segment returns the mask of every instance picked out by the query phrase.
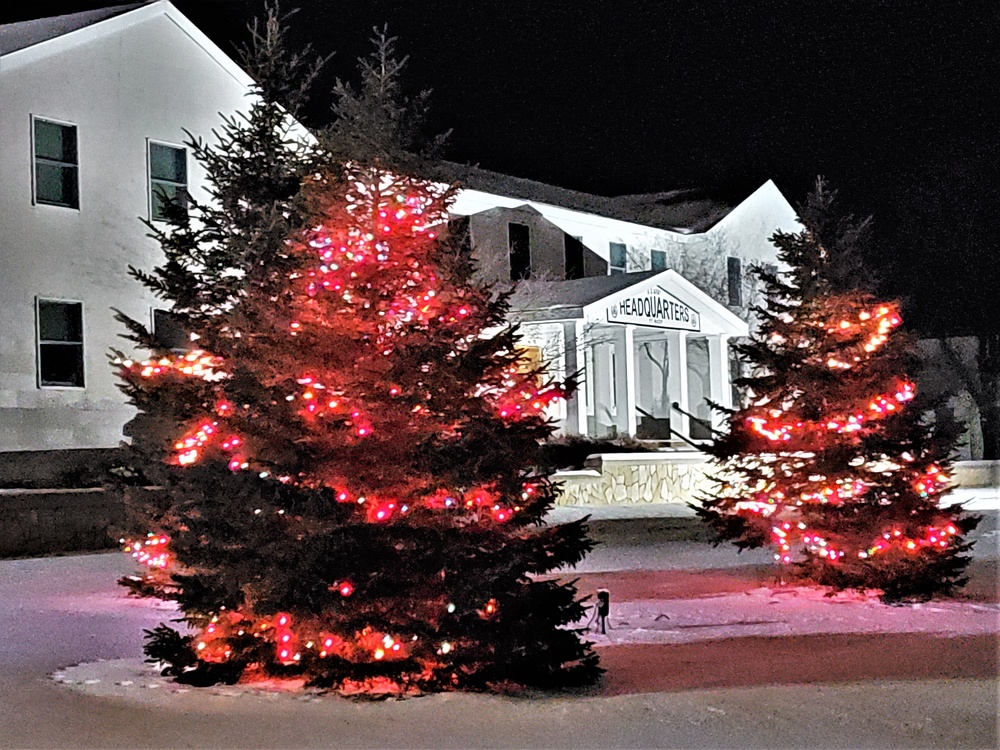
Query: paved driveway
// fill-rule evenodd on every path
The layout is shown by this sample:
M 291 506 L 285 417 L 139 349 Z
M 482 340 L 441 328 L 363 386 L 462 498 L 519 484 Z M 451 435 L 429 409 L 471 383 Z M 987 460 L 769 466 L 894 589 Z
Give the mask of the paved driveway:
M 442 695 L 389 703 L 361 704 L 328 697 L 315 701 L 278 696 L 130 691 L 127 697 L 99 697 L 53 683 L 50 672 L 83 661 L 139 657 L 143 630 L 170 616 L 149 602 L 124 599 L 113 581 L 130 567 L 125 556 L 107 554 L 35 560 L 0 561 L 0 747 L 603 747 L 997 747 L 996 640 L 948 641 L 947 655 L 940 650 L 941 639 L 916 637 L 902 642 L 853 635 L 839 641 L 822 638 L 769 641 L 738 639 L 702 644 L 613 647 L 605 651 L 605 662 L 611 671 L 602 689 L 586 695 L 515 698 L 467 695 Z

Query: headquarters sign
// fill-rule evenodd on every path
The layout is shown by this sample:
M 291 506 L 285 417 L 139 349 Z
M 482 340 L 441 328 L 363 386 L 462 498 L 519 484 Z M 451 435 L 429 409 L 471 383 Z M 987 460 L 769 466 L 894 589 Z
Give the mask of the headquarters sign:
M 673 296 L 660 286 L 644 289 L 607 307 L 607 319 L 609 323 L 626 324 L 658 328 L 697 331 L 701 330 L 700 317 L 699 313 Z

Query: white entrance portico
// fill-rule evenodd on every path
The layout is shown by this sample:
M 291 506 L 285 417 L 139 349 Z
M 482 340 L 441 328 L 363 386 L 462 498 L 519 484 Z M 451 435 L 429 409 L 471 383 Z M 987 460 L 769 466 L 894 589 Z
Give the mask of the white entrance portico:
M 552 417 L 559 421 L 561 432 L 598 437 L 626 435 L 689 448 L 710 436 L 710 428 L 718 426 L 718 415 L 709 408 L 709 400 L 727 407 L 732 403 L 728 347 L 729 339 L 748 335 L 748 324 L 674 271 L 670 270 L 552 282 L 527 282 L 512 299 L 512 318 L 521 324 L 522 346 L 535 350 L 557 376 L 579 373 L 581 387 Z

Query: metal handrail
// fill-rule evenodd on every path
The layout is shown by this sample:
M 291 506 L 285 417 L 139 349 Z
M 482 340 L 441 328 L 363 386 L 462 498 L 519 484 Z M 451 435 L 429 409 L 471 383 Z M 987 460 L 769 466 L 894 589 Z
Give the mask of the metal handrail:
M 694 442 L 690 439 L 671 427 L 668 418 L 668 423 L 667 427 L 670 433 L 697 450 L 704 451 L 705 446 Z M 636 410 L 641 414 L 651 419 L 663 419 L 653 415 L 639 407 L 635 406 Z
M 682 414 L 697 422 L 709 430 L 713 435 L 722 435 L 725 434 L 713 428 L 710 422 L 687 412 L 680 407 L 679 403 L 675 401 L 671 403 L 672 408 Z

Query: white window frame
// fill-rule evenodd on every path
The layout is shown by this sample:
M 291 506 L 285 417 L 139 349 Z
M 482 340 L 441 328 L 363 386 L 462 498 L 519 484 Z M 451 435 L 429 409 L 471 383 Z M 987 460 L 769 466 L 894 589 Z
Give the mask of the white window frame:
M 82 194 L 80 177 L 81 171 L 81 154 L 80 131 L 78 124 L 50 117 L 30 114 L 30 142 L 31 176 L 31 195 L 32 205 L 80 212 L 82 203 Z M 76 133 L 76 167 L 77 202 L 76 206 L 44 201 L 39 201 L 37 193 L 37 160 L 35 130 L 36 120 L 65 127 L 73 127 Z
M 596 391 L 595 387 L 596 375 L 596 371 L 594 351 L 594 344 L 586 344 L 584 351 L 585 369 L 586 415 L 593 418 L 596 414 L 595 404 L 596 400 Z
M 617 417 L 618 413 L 617 383 L 618 379 L 617 372 L 617 348 L 614 342 L 609 342 L 608 347 L 609 383 L 610 391 L 609 398 L 610 412 L 612 416 Z
M 667 260 L 667 253 L 665 250 L 651 249 L 650 254 L 650 270 L 667 270 L 669 266 L 668 267 Z M 663 257 L 663 269 L 656 269 L 653 259 L 657 253 Z
M 188 165 L 188 150 L 186 146 L 147 137 L 146 152 L 147 200 L 147 213 L 150 221 L 159 224 L 167 223 L 165 219 L 154 216 L 154 179 L 152 175 L 152 164 L 151 149 L 153 145 L 163 146 L 184 152 L 186 182 L 182 184 L 156 178 L 157 183 L 183 188 L 188 193 L 190 183 Z
M 627 243 L 610 241 L 609 244 L 608 267 L 608 275 L 616 275 L 619 273 L 623 274 L 627 273 L 628 263 L 628 247 Z M 617 245 L 623 247 L 625 255 L 623 265 L 616 265 L 612 263 L 612 258 L 613 246 Z
M 41 389 L 69 390 L 78 391 L 85 390 L 87 385 L 85 335 L 86 327 L 84 303 L 82 300 L 36 295 L 35 300 L 36 381 L 37 387 Z M 82 385 L 75 385 L 56 383 L 42 383 L 41 362 L 42 344 L 70 344 L 76 342 L 67 342 L 43 341 L 41 337 L 40 302 L 50 302 L 64 304 L 78 304 L 80 308 L 81 339 L 79 343 L 81 354 L 81 373 Z

